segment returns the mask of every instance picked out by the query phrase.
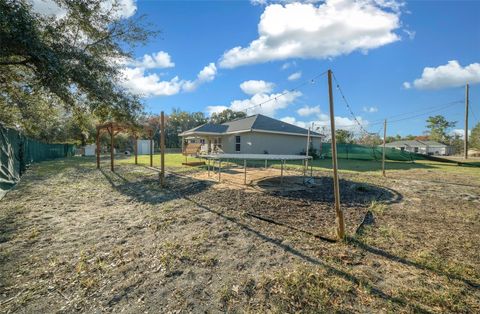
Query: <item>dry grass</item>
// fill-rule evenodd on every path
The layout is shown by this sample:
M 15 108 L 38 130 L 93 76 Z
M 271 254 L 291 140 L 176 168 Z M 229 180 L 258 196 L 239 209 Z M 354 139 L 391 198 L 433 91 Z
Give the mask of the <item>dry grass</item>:
M 343 173 L 345 210 L 351 218 L 348 243 L 332 243 L 315 236 L 333 226 L 331 197 L 327 195 L 328 179 L 321 179 L 311 195 L 293 189 L 282 191 L 254 187 L 246 189 L 240 184 L 217 184 L 183 175 L 168 177 L 166 189 L 158 185 L 156 169 L 120 163 L 116 173 L 95 170 L 92 160 L 73 159 L 37 164 L 30 169 L 19 184 L 0 201 L 0 307 L 3 312 L 92 312 L 96 311 L 161 312 L 228 312 L 277 313 L 300 312 L 306 313 L 331 312 L 444 312 L 471 313 L 480 311 L 480 187 L 476 175 L 438 169 L 419 169 L 416 177 L 411 170 L 393 173 L 387 178 L 360 173 Z M 366 225 L 361 234 L 355 234 L 355 213 L 362 213 L 373 212 L 373 223 Z M 283 224 L 276 224 L 248 215 L 253 210 Z M 310 215 L 308 208 L 326 212 Z M 316 172 L 319 177 L 329 176 L 330 172 Z

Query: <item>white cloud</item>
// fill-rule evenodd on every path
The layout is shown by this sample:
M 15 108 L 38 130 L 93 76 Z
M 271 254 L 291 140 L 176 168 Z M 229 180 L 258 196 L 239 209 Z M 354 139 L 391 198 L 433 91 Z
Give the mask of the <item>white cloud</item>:
M 107 11 L 111 9 L 113 4 L 116 3 L 118 6 L 114 11 L 112 14 L 118 18 L 128 18 L 134 15 L 137 9 L 136 2 L 136 0 L 106 0 L 108 1 L 104 1 L 102 7 Z
M 328 114 L 319 113 L 315 119 L 307 121 L 302 121 L 290 116 L 279 119 L 285 122 L 296 125 L 300 127 L 305 128 L 311 127 L 312 123 L 314 124 L 314 131 L 318 132 L 322 130 L 329 131 L 330 127 L 330 118 Z M 351 131 L 358 134 L 361 130 L 359 125 L 352 119 L 345 117 L 335 116 L 336 129 L 343 129 Z M 365 128 L 368 126 L 369 122 L 365 120 L 358 116 L 357 118 L 360 124 Z
M 285 70 L 291 67 L 295 67 L 296 66 L 296 62 L 294 61 L 290 61 L 292 62 L 287 62 L 282 65 L 281 69 L 284 70 Z
M 219 113 L 229 108 L 226 106 L 218 105 L 220 106 L 208 106 L 206 109 L 208 116 L 210 116 L 214 113 Z
M 373 106 L 367 107 L 368 106 L 364 106 L 363 109 L 363 111 L 369 113 L 373 113 L 378 112 L 378 108 Z
M 301 116 L 309 116 L 315 114 L 319 114 L 321 113 L 320 106 L 317 106 L 311 107 L 307 105 L 297 110 L 297 114 Z
M 253 95 L 263 93 L 270 93 L 273 89 L 275 85 L 274 83 L 268 82 L 261 80 L 248 80 L 250 81 L 245 81 L 242 83 L 240 85 L 241 90 L 245 93 L 249 95 Z
M 278 110 L 286 108 L 302 95 L 302 93 L 298 91 L 287 93 L 283 96 L 282 94 L 288 91 L 284 91 L 281 93 L 259 93 L 252 95 L 249 99 L 235 100 L 231 101 L 230 106 L 208 106 L 205 111 L 209 114 L 222 111 L 226 109 L 230 109 L 236 111 L 244 111 L 249 115 L 258 114 L 262 114 L 270 116 L 274 116 Z M 260 106 L 256 106 L 261 103 L 264 103 Z
M 464 129 L 455 129 L 450 132 L 451 137 L 452 136 L 457 136 L 461 139 L 464 139 L 465 131 Z M 469 128 L 468 132 L 468 136 L 472 135 L 471 134 L 471 130 Z
M 296 72 L 292 74 L 289 77 L 288 75 L 288 80 L 292 81 L 297 80 L 300 78 L 301 78 L 302 74 L 302 72 L 300 71 L 298 72 Z
M 192 81 L 188 80 L 180 80 L 177 75 L 173 79 L 165 81 L 161 80 L 160 76 L 155 73 L 147 74 L 145 68 L 140 67 L 132 68 L 125 68 L 121 70 L 123 76 L 119 84 L 133 93 L 144 97 L 157 96 L 168 96 L 177 94 L 182 91 L 186 92 L 190 92 L 194 90 L 199 86 L 204 83 L 211 81 L 215 78 L 217 71 L 216 67 L 214 63 L 210 63 L 199 72 L 196 79 Z
M 177 76 L 168 81 L 162 81 L 158 75 L 154 73 L 150 74 L 146 74 L 144 68 L 126 68 L 122 70 L 123 77 L 120 83 L 123 86 L 133 93 L 139 95 L 146 97 L 153 96 L 168 96 L 178 94 L 182 87 L 182 83 Z
M 37 13 L 47 16 L 54 16 L 58 18 L 62 18 L 66 15 L 67 11 L 59 6 L 52 0 L 29 0 L 29 1 L 32 5 L 32 9 Z
M 146 69 L 161 68 L 168 68 L 173 67 L 176 65 L 172 62 L 171 57 L 168 53 L 163 51 L 158 51 L 160 52 L 155 53 L 151 54 L 153 55 L 145 54 L 141 60 L 136 61 L 132 61 L 132 65 L 136 66 L 137 67 L 141 67 Z
M 128 18 L 134 15 L 137 8 L 136 4 L 136 0 L 106 0 L 101 3 L 101 7 L 103 11 L 108 12 L 112 9 L 112 5 L 116 3 L 117 7 L 113 11 L 109 13 L 114 17 L 119 19 L 124 18 Z M 67 10 L 59 6 L 55 1 L 51 0 L 28 0 L 32 5 L 33 10 L 38 13 L 44 15 L 49 16 L 53 16 L 59 19 L 63 17 L 67 14 Z
M 414 87 L 418 89 L 437 89 L 462 86 L 468 83 L 474 84 L 480 82 L 480 63 L 473 63 L 467 66 L 462 67 L 457 60 L 451 60 L 447 64 L 436 67 L 425 67 L 421 77 L 413 81 L 413 83 L 405 82 L 403 84 L 404 88 L 409 88 Z
M 415 31 L 411 31 L 407 29 L 403 29 L 404 33 L 407 34 L 408 38 L 411 40 L 413 40 L 415 38 L 416 34 L 416 32 Z
M 253 95 L 251 98 L 242 100 L 236 100 L 232 101 L 229 108 L 235 111 L 246 111 L 248 115 L 257 114 L 264 114 L 270 116 L 275 116 L 276 111 L 287 107 L 297 99 L 302 93 L 298 91 L 291 92 L 286 94 L 282 96 L 286 91 L 281 92 L 283 93 L 276 93 L 270 94 L 262 93 Z M 260 106 L 255 106 L 261 103 L 265 103 Z M 267 101 L 271 99 L 271 101 Z
M 311 4 L 293 3 L 284 5 L 276 4 L 268 5 L 261 16 L 258 27 L 259 37 L 253 41 L 246 47 L 237 46 L 225 52 L 219 62 L 221 67 L 232 68 L 244 65 L 293 58 L 311 58 L 324 59 L 350 53 L 357 50 L 364 52 L 396 41 L 401 39 L 394 31 L 400 27 L 399 11 L 393 10 L 395 1 L 381 1 L 365 0 L 361 1 L 347 0 L 328 0 L 318 5 Z
M 199 86 L 204 83 L 209 82 L 215 79 L 217 73 L 217 69 L 214 63 L 210 63 L 202 69 L 198 74 L 196 79 L 193 81 L 184 81 L 183 84 L 183 89 L 188 92 L 194 91 Z

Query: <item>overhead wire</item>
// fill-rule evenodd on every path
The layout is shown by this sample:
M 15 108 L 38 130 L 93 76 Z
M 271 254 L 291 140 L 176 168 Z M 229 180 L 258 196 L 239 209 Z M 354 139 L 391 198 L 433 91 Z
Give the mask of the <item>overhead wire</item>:
M 332 72 L 333 76 L 337 89 L 339 92 L 341 96 L 341 97 L 346 105 L 347 108 L 353 118 L 355 122 L 359 127 L 361 131 L 365 133 L 365 135 L 371 135 L 371 133 L 367 131 L 364 127 L 362 123 L 360 123 L 357 117 L 353 111 L 347 99 L 346 98 L 344 93 L 336 77 L 334 72 Z
M 314 83 L 316 79 L 326 74 L 329 71 L 325 71 L 299 84 L 293 88 L 273 97 L 270 98 L 265 101 L 243 109 L 241 110 L 247 113 L 249 112 L 247 111 L 258 107 L 260 107 L 265 104 L 275 100 L 276 101 L 277 99 L 286 95 L 297 91 L 302 87 L 308 84 L 313 83 Z
M 427 110 L 429 111 L 424 113 L 426 114 L 431 113 L 433 112 L 442 110 L 457 104 L 459 103 L 463 103 L 463 100 L 457 100 L 446 103 L 445 103 L 438 105 L 433 106 L 424 108 L 419 110 L 407 112 L 399 114 L 386 117 L 387 121 L 393 118 L 402 116 L 407 115 L 412 113 L 416 113 L 417 116 L 419 111 L 423 111 Z M 374 123 L 378 122 L 379 123 L 383 123 L 383 119 L 380 119 L 376 120 L 371 121 Z M 437 108 L 436 109 L 430 110 L 428 110 L 433 108 Z

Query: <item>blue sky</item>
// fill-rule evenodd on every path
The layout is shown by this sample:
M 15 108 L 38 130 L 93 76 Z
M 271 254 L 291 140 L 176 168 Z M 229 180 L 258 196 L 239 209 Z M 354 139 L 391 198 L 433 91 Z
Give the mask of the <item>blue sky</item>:
M 188 111 L 201 111 L 207 113 L 227 107 L 241 109 L 289 90 L 329 68 L 333 70 L 354 112 L 368 131 L 377 132 L 381 129 L 380 120 L 391 116 L 388 134 L 422 134 L 428 114 L 417 117 L 410 116 L 427 112 L 424 109 L 464 99 L 464 84 L 467 79 L 471 82 L 470 102 L 476 118 L 471 114 L 470 125 L 480 121 L 480 1 L 415 1 L 404 3 L 392 1 L 365 1 L 360 5 L 348 0 L 307 3 L 290 3 L 261 1 L 257 4 L 246 1 L 162 1 L 124 0 L 137 8 L 134 15 L 146 15 L 147 21 L 162 32 L 160 36 L 134 51 L 136 61 L 129 64 L 124 85 L 133 91 L 142 94 L 148 112 L 157 113 L 163 110 L 167 113 L 176 108 Z M 264 106 L 249 110 L 249 114 L 260 112 L 303 126 L 315 121 L 317 125 L 326 125 L 328 116 L 327 79 L 323 76 L 317 80 Z M 358 131 L 346 106 L 336 90 L 335 101 L 337 125 Z M 458 103 L 430 114 L 444 114 L 448 119 L 458 121 L 457 129 L 463 128 L 464 103 Z M 162 52 L 148 68 L 144 55 L 152 56 Z M 267 48 L 249 47 L 254 42 L 267 44 Z M 294 73 L 302 76 L 295 81 L 287 78 Z M 259 23 L 262 33 L 263 39 L 259 39 Z M 235 47 L 242 47 L 236 52 L 231 49 Z M 295 48 L 289 46 L 293 41 Z M 406 120 L 392 122 L 401 118 Z

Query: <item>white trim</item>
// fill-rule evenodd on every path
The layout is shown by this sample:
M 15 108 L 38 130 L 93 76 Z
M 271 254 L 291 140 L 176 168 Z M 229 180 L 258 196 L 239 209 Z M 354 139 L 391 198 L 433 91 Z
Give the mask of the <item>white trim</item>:
M 210 132 L 198 132 L 194 131 L 190 132 L 187 131 L 179 134 L 177 135 L 183 137 L 191 135 L 207 135 L 218 136 L 222 136 L 240 133 L 246 133 L 252 131 L 249 129 L 245 130 L 241 130 L 232 132 L 224 132 L 220 133 Z
M 306 137 L 309 135 L 307 134 L 302 134 L 287 132 L 278 131 L 274 131 L 255 129 L 251 129 L 252 132 L 265 133 L 277 134 L 288 135 L 299 136 Z M 322 136 L 320 135 L 310 134 L 310 137 L 314 137 L 321 138 Z
M 312 159 L 312 156 L 298 155 L 268 154 L 255 154 L 233 153 L 227 154 L 223 153 L 221 154 L 216 154 L 202 155 L 201 158 L 221 160 L 228 159 L 242 160 L 240 159 L 249 160 L 301 160 Z
M 187 131 L 179 134 L 178 136 L 185 137 L 185 136 L 194 135 L 204 135 L 223 136 L 227 135 L 244 133 L 251 132 L 265 133 L 274 134 L 286 135 L 299 136 L 306 137 L 309 135 L 305 134 L 301 134 L 288 132 L 276 131 L 265 130 L 257 129 L 247 129 L 245 130 L 241 130 L 229 132 L 216 133 L 214 132 L 198 132 L 194 131 L 190 132 Z M 322 136 L 320 135 L 310 134 L 311 137 L 321 138 Z

